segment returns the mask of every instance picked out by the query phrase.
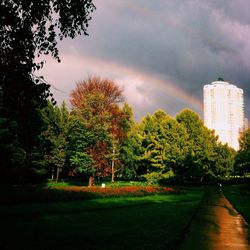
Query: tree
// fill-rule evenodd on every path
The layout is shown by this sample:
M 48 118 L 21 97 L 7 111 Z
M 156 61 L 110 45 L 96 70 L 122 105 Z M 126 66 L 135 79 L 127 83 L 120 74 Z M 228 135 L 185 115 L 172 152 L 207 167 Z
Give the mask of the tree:
M 69 167 L 68 171 L 72 177 L 77 172 L 86 174 L 90 177 L 94 175 L 95 173 L 94 160 L 91 155 L 89 151 L 91 145 L 95 143 L 96 139 L 95 140 L 95 135 L 92 131 L 87 129 L 85 122 L 82 117 L 72 114 L 71 115 L 67 124 L 66 141 L 66 160 Z
M 107 176 L 111 171 L 112 175 L 112 179 L 114 179 L 115 166 L 114 165 L 117 159 L 118 147 L 124 135 L 126 128 L 126 124 L 125 122 L 127 115 L 124 110 L 118 106 L 124 101 L 124 97 L 122 93 L 122 89 L 115 83 L 108 79 L 92 76 L 77 84 L 76 89 L 71 92 L 71 99 L 70 99 L 74 112 L 81 117 L 82 117 L 85 122 L 87 128 L 95 134 L 97 139 L 90 149 L 90 153 L 98 170 L 95 173 L 96 176 Z M 109 162 L 111 159 L 111 168 Z
M 186 161 L 186 157 L 188 153 L 188 141 L 189 137 L 187 132 L 184 126 L 176 121 L 177 120 L 169 116 L 162 124 L 163 131 L 162 133 L 165 141 L 166 153 L 165 165 L 169 167 L 167 168 L 173 171 L 176 177 L 180 177 L 184 176 L 186 171 L 186 167 L 185 163 Z
M 103 78 L 96 76 L 91 76 L 86 79 L 77 83 L 76 89 L 71 92 L 71 99 L 70 101 L 73 107 L 82 110 L 89 104 L 85 101 L 88 99 L 88 96 L 94 93 L 97 94 L 102 94 L 103 101 L 102 104 L 105 108 L 105 110 L 109 110 L 111 109 L 113 104 L 117 104 L 122 102 L 124 101 L 123 90 L 116 84 L 111 80 L 104 78 Z M 101 114 L 103 113 L 99 106 L 92 111 L 95 113 Z
M 235 161 L 236 161 L 235 166 L 236 170 L 236 174 L 241 174 L 245 175 L 246 173 L 250 172 L 250 129 L 246 129 L 241 136 L 239 141 L 240 147 L 239 151 L 237 153 Z
M 67 110 L 65 102 L 63 102 L 60 108 L 49 103 L 48 104 L 47 108 L 43 110 L 43 115 L 47 129 L 42 132 L 42 140 L 43 142 L 47 141 L 48 146 L 47 151 L 44 155 L 50 167 L 51 179 L 55 179 L 57 183 L 59 179 L 59 175 L 62 171 L 63 167 L 65 163 L 66 138 L 66 129 L 69 118 L 69 111 Z
M 116 173 L 121 170 L 122 164 L 121 160 L 119 159 L 121 155 L 120 153 L 122 146 L 124 142 L 127 138 L 128 133 L 130 130 L 132 126 L 133 122 L 133 114 L 132 109 L 126 102 L 122 108 L 121 108 L 117 105 L 113 106 L 111 121 L 111 126 L 109 131 L 111 136 L 112 142 L 111 162 L 111 181 L 114 182 L 115 176 Z
M 152 117 L 153 125 L 154 129 L 151 131 L 149 148 L 151 149 L 148 153 L 152 168 L 149 170 L 149 176 L 155 175 L 157 179 L 162 179 L 167 178 L 173 176 L 173 172 L 178 173 L 179 168 L 183 166 L 184 159 L 187 152 L 187 140 L 188 136 L 185 128 L 181 125 L 174 119 L 161 110 L 157 110 Z
M 59 176 L 62 171 L 65 164 L 66 135 L 66 128 L 69 118 L 69 113 L 66 107 L 65 102 L 62 103 L 61 107 L 55 106 L 49 101 L 46 108 L 41 109 L 41 113 L 43 120 L 43 130 L 39 137 L 39 142 L 36 147 L 34 147 L 31 153 L 32 171 L 42 176 L 42 175 L 48 177 L 48 173 L 52 180 L 56 179 L 56 183 L 59 179 Z
M 216 156 L 213 163 L 213 171 L 217 178 L 219 178 L 231 175 L 233 173 L 234 169 L 235 157 L 236 153 L 234 149 L 229 147 L 227 144 L 223 144 L 219 142 L 218 142 L 215 148 L 215 156 Z
M 62 1 L 52 0 L 43 1 L 7 0 L 1 0 L 0 9 L 1 14 L 0 17 L 0 72 L 0 117 L 8 123 L 12 125 L 8 132 L 12 141 L 8 142 L 12 145 L 9 149 L 12 151 L 5 153 L 9 156 L 1 167 L 8 169 L 15 167 L 14 163 L 20 160 L 14 159 L 15 155 L 22 156 L 22 165 L 28 166 L 30 163 L 31 151 L 36 146 L 42 127 L 42 121 L 39 110 L 47 105 L 47 99 L 50 95 L 49 86 L 41 77 L 35 77 L 33 74 L 35 69 L 39 69 L 43 66 L 44 62 L 35 63 L 35 56 L 39 57 L 42 54 L 49 54 L 59 61 L 59 55 L 57 47 L 57 36 L 60 40 L 65 37 L 69 37 L 73 38 L 82 33 L 87 34 L 87 29 L 90 18 L 90 14 L 95 8 L 91 0 Z M 0 157 L 4 157 L 2 151 Z M 12 153 L 13 149 L 17 154 Z M 6 124 L 4 121 L 1 125 Z
M 137 123 L 133 123 L 127 135 L 127 137 L 122 144 L 122 146 L 120 152 L 120 156 L 122 163 L 125 167 L 123 169 L 123 174 L 125 178 L 130 179 L 135 179 L 139 177 L 143 174 L 146 174 L 144 165 L 141 161 L 141 157 L 143 154 L 143 149 L 141 145 L 142 141 L 141 130 L 140 125 Z
M 123 152 L 125 161 L 133 168 L 131 172 L 135 175 L 142 175 L 151 181 L 155 181 L 173 176 L 173 171 L 177 172 L 177 171 L 183 164 L 187 150 L 186 144 L 188 136 L 184 127 L 162 110 L 157 110 L 152 116 L 148 115 L 142 120 L 140 124 L 134 126 L 130 133 Z
M 204 153 L 204 149 L 206 146 L 206 142 L 205 142 L 203 137 L 204 133 L 204 126 L 201 120 L 198 115 L 194 112 L 190 110 L 186 109 L 187 110 L 184 110 L 179 114 L 176 116 L 177 121 L 185 127 L 187 132 L 189 136 L 188 140 L 189 142 L 188 148 L 189 148 L 187 156 L 186 166 L 187 172 L 186 170 L 186 175 L 193 176 L 198 176 L 203 177 L 205 169 L 204 170 L 205 166 L 203 164 L 203 160 L 205 156 Z
M 186 172 L 181 174 L 187 177 L 199 177 L 202 181 L 204 177 L 209 178 L 215 178 L 222 177 L 230 173 L 232 170 L 234 154 L 234 151 L 226 145 L 219 143 L 218 138 L 213 131 L 205 127 L 202 121 L 196 113 L 190 110 L 186 109 L 181 112 L 176 118 L 179 123 L 183 125 L 186 129 L 188 134 L 188 152 L 186 155 L 185 166 Z

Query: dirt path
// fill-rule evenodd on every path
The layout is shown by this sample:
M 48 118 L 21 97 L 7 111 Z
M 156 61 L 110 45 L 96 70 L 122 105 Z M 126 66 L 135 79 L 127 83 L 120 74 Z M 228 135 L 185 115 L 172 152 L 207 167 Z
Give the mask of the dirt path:
M 202 202 L 200 207 L 191 225 L 188 233 L 180 250 L 246 250 L 250 250 L 250 244 L 248 241 L 248 225 L 242 217 L 232 206 L 229 202 L 220 191 L 218 187 L 208 187 L 206 191 L 205 198 Z

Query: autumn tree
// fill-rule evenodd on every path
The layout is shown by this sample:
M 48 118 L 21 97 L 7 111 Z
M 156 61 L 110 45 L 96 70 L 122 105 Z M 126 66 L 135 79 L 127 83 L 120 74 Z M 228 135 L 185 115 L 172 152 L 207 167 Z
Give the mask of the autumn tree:
M 109 132 L 111 136 L 112 147 L 112 151 L 110 155 L 111 161 L 111 181 L 114 182 L 115 176 L 117 172 L 121 171 L 124 166 L 121 160 L 121 149 L 125 140 L 127 139 L 128 133 L 130 130 L 134 121 L 133 120 L 133 112 L 131 107 L 126 103 L 125 103 L 121 109 L 118 105 L 114 106 L 114 108 L 112 112 L 111 125 Z
M 91 147 L 89 151 L 98 171 L 95 172 L 95 176 L 107 176 L 111 172 L 113 181 L 114 180 L 115 166 L 115 161 L 117 161 L 118 147 L 122 140 L 125 136 L 127 128 L 125 120 L 129 118 L 126 108 L 128 109 L 126 105 L 121 109 L 119 105 L 124 102 L 123 90 L 114 82 L 108 79 L 92 76 L 77 84 L 76 89 L 71 92 L 71 97 L 70 101 L 72 105 L 74 112 L 84 119 L 87 128 L 93 132 L 96 136 L 97 140 Z M 104 134 L 108 135 L 104 138 Z M 111 161 L 111 167 L 109 166 Z
M 10 0 L 1 0 L 0 7 L 0 82 L 0 121 L 1 130 L 8 130 L 1 140 L 0 137 L 1 148 L 2 148 L 7 136 L 10 147 L 0 152 L 0 157 L 5 160 L 1 167 L 5 169 L 0 172 L 11 172 L 10 169 L 16 167 L 16 162 L 24 166 L 28 166 L 30 162 L 31 151 L 36 144 L 38 136 L 41 132 L 42 126 L 42 119 L 38 111 L 47 105 L 47 100 L 50 94 L 49 89 L 49 85 L 40 77 L 35 77 L 33 72 L 43 66 L 44 61 L 36 62 L 35 58 L 43 54 L 50 55 L 54 58 L 59 61 L 59 54 L 57 46 L 57 40 L 66 37 L 74 38 L 78 35 L 83 34 L 87 35 L 87 30 L 88 24 L 91 18 L 90 14 L 95 8 L 91 0 L 62 1 L 52 0 L 42 1 Z

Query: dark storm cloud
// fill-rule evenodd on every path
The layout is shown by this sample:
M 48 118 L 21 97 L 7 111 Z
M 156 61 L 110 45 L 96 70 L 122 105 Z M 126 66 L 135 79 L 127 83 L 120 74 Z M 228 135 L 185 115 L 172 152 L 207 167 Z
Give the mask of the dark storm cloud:
M 247 114 L 250 115 L 249 101 L 250 91 L 249 87 L 250 75 L 250 0 L 212 0 L 208 1 L 194 0 L 190 1 L 174 0 L 163 1 L 141 0 L 95 0 L 97 8 L 89 29 L 90 37 L 80 38 L 73 42 L 67 41 L 62 44 L 62 52 L 85 57 L 93 57 L 117 63 L 150 74 L 156 75 L 163 80 L 169 81 L 201 100 L 203 85 L 215 80 L 220 76 L 231 83 L 236 85 L 244 90 Z M 156 91 L 154 95 L 149 96 L 160 102 L 159 106 L 164 106 L 164 98 Z M 175 102 L 171 102 L 170 107 L 173 108 Z M 151 108 L 158 106 L 152 104 Z

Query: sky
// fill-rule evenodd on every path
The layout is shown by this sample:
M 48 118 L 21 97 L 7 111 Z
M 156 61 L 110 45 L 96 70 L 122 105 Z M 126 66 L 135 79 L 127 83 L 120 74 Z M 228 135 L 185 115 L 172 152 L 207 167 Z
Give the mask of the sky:
M 216 80 L 220 77 L 244 90 L 245 115 L 250 119 L 250 0 L 126 0 L 94 0 L 97 9 L 92 15 L 88 30 L 89 36 L 81 36 L 74 39 L 65 39 L 58 44 L 61 60 L 61 64 L 47 57 L 45 66 L 39 73 L 52 85 L 51 89 L 59 105 L 64 99 L 68 102 L 70 93 L 75 87 L 77 83 L 91 75 L 96 75 L 113 80 L 123 88 L 126 100 L 133 109 L 137 120 L 149 113 L 151 114 L 158 109 L 163 109 L 169 114 L 173 116 L 185 108 L 189 108 L 195 111 L 203 118 L 203 86 Z

